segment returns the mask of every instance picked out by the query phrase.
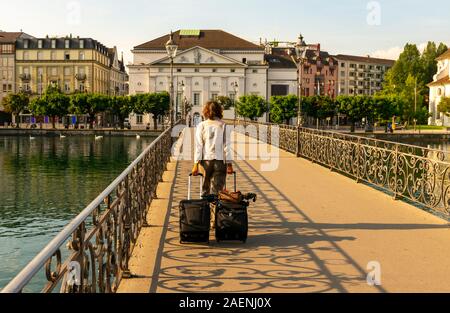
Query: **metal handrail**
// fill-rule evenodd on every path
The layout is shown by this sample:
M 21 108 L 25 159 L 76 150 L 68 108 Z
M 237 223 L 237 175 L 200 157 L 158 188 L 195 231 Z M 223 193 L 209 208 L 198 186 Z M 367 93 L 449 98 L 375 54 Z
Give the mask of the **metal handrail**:
M 236 130 L 257 139 L 263 140 L 270 144 L 273 139 L 266 137 L 265 133 L 272 133 L 271 127 L 275 127 L 279 129 L 277 141 L 279 148 L 295 154 L 299 157 L 312 161 L 336 172 L 353 178 L 358 182 L 364 182 L 392 194 L 395 199 L 403 199 L 432 210 L 447 219 L 450 215 L 450 165 L 449 152 L 440 150 L 346 134 L 305 128 L 287 127 L 281 125 L 244 121 L 244 128 Z M 257 131 L 250 131 L 245 127 L 249 125 L 255 126 Z M 269 130 L 259 128 L 270 126 Z M 261 138 L 261 131 L 264 136 Z
M 59 264 L 60 262 L 60 249 L 69 238 L 80 229 L 90 216 L 92 216 L 94 213 L 115 190 L 135 171 L 138 165 L 157 145 L 161 145 L 161 141 L 166 137 L 171 136 L 172 128 L 166 130 L 141 153 L 138 158 L 133 161 L 110 185 L 75 218 L 52 240 L 46 246 L 24 269 L 1 290 L 1 293 L 17 293 L 22 292 L 23 288 L 27 285 L 40 270 L 49 265 L 49 260 L 59 253 Z M 59 273 L 64 274 L 65 268 Z M 171 146 L 166 148 L 170 150 Z
M 363 140 L 367 143 L 373 143 L 373 146 L 379 146 L 379 144 L 385 144 L 384 149 L 390 150 L 395 150 L 396 148 L 400 148 L 400 151 L 407 151 L 412 149 L 417 150 L 421 150 L 425 156 L 433 153 L 440 156 L 440 161 L 450 163 L 450 152 L 442 150 L 432 148 L 428 148 L 404 143 L 400 143 L 386 140 L 380 139 L 369 138 L 365 136 L 361 136 L 350 134 L 327 130 L 319 130 L 312 128 L 301 127 L 300 131 L 317 135 L 325 137 L 325 136 L 330 137 L 338 136 L 339 139 L 348 140 L 352 140 L 356 142 Z M 284 124 L 277 124 L 264 122 L 246 121 L 239 121 L 244 124 L 259 125 L 275 127 L 288 130 L 295 131 L 297 130 L 297 126 L 288 125 Z M 447 161 L 444 157 L 446 154 L 448 157 Z M 392 149 L 387 148 L 392 145 Z

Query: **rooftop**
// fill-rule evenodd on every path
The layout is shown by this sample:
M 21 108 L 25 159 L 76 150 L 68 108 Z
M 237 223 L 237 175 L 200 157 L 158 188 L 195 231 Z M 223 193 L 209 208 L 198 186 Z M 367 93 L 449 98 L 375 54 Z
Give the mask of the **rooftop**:
M 173 38 L 180 50 L 184 50 L 198 46 L 208 49 L 233 50 L 254 50 L 263 51 L 264 47 L 260 46 L 221 30 L 180 30 L 173 33 Z M 134 47 L 135 50 L 165 50 L 165 46 L 171 35 L 168 34 L 158 38 Z
M 360 56 L 356 56 L 339 54 L 335 56 L 334 57 L 340 61 L 353 61 L 363 63 L 383 64 L 384 65 L 392 66 L 395 64 L 395 60 L 383 59 L 379 58 L 375 58 L 368 56 L 364 57 Z

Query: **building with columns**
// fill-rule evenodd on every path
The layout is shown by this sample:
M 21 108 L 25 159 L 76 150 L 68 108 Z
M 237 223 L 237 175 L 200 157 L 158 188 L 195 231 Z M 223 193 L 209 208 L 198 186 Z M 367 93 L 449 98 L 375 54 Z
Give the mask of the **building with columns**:
M 269 68 L 265 61 L 265 51 L 264 47 L 240 38 L 221 30 L 180 30 L 173 33 L 173 40 L 178 46 L 178 51 L 174 61 L 174 84 L 177 112 L 182 112 L 182 104 L 185 99 L 193 105 L 191 116 L 193 121 L 199 118 L 204 103 L 219 96 L 227 96 L 234 99 L 243 95 L 253 94 L 268 99 L 267 77 Z M 165 45 L 171 36 L 168 34 L 137 46 L 132 51 L 134 57 L 133 64 L 128 65 L 130 80 L 129 84 L 130 94 L 170 91 L 170 60 L 167 54 Z M 131 116 L 131 124 L 145 124 L 150 122 L 150 116 Z M 226 117 L 235 117 L 232 109 L 225 112 Z M 237 84 L 237 88 L 233 87 Z
M 438 107 L 441 101 L 445 97 L 450 97 L 450 49 L 443 54 L 437 58 L 437 66 L 438 70 L 431 83 L 427 85 L 430 89 L 429 104 L 429 111 L 431 115 L 429 119 L 429 125 L 450 126 L 450 118 L 443 113 L 439 113 Z

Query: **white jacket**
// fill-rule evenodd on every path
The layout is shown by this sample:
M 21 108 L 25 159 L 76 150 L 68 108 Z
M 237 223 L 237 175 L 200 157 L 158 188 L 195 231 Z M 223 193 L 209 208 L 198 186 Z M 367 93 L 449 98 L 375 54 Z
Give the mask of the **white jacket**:
M 224 122 L 220 120 L 206 120 L 198 125 L 196 129 L 195 142 L 195 161 L 196 163 L 203 160 L 207 161 L 216 160 L 223 160 L 228 163 L 232 161 L 231 144 L 231 133 Z

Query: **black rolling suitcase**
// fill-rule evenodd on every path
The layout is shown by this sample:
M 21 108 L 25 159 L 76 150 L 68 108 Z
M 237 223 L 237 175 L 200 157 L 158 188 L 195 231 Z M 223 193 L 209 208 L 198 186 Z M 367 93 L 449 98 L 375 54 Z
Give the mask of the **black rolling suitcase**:
M 245 243 L 248 237 L 248 212 L 249 202 L 244 200 L 239 203 L 236 203 L 218 200 L 216 205 L 215 228 L 215 236 L 217 242 L 226 241 L 241 241 Z M 256 200 L 256 195 L 250 194 L 243 198 L 247 200 L 251 199 Z M 236 173 L 234 173 L 234 188 L 236 193 Z
M 210 204 L 208 200 L 201 199 L 197 200 L 191 200 L 191 185 L 192 173 L 189 177 L 188 188 L 188 199 L 180 202 L 180 243 L 209 243 L 210 223 L 211 215 L 210 208 Z M 201 177 L 200 184 L 200 198 L 202 195 L 203 175 L 198 175 Z

